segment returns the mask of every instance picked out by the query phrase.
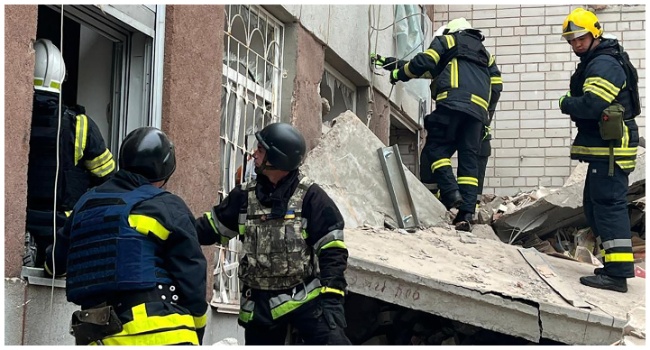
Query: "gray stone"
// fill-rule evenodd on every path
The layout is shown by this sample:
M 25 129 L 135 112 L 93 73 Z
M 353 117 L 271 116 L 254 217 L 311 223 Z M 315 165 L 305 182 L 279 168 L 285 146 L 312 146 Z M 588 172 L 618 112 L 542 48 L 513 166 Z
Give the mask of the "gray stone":
M 344 218 L 346 227 L 360 227 L 365 225 L 384 227 L 385 215 L 395 222 L 395 215 L 392 203 L 377 152 L 378 149 L 385 146 L 359 119 L 354 113 L 347 111 L 337 117 L 331 130 L 323 135 L 317 146 L 309 152 L 301 168 L 301 172 L 319 184 L 336 203 Z M 420 225 L 426 227 L 446 225 L 446 209 L 405 166 L 404 168 L 408 184 Z

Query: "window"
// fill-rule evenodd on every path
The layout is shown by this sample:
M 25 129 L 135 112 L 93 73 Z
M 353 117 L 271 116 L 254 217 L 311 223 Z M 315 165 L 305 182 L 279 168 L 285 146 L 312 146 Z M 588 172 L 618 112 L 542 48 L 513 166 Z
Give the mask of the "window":
M 128 132 L 140 126 L 160 125 L 160 108 L 155 101 L 161 96 L 162 62 L 154 59 L 162 57 L 162 42 L 164 38 L 164 5 L 106 5 L 74 6 L 38 5 L 36 38 L 50 39 L 58 48 L 63 35 L 63 46 L 62 53 L 66 67 L 67 77 L 62 87 L 62 103 L 68 106 L 82 105 L 88 116 L 97 124 L 108 147 L 117 161 L 119 145 Z M 42 268 L 32 266 L 34 262 L 24 261 L 23 274 L 33 284 L 41 284 Z M 61 30 L 61 13 L 63 9 L 63 27 Z M 45 279 L 45 284 L 50 285 L 52 280 Z
M 321 97 L 326 99 L 329 105 L 329 112 L 327 109 L 323 110 L 322 119 L 322 123 L 327 126 L 331 126 L 332 120 L 347 110 L 349 110 L 356 114 L 356 109 L 357 93 L 356 86 L 328 64 L 326 62 L 322 79 L 320 85 L 320 93 Z
M 394 5 L 394 19 L 395 23 L 394 30 L 396 53 L 397 58 L 405 60 L 410 60 L 417 54 L 424 51 L 429 46 L 431 39 L 431 32 L 426 30 L 425 22 L 426 17 L 421 6 L 417 5 Z M 429 87 L 430 81 L 425 79 L 415 79 L 404 85 L 404 89 L 420 99 L 429 99 Z
M 254 134 L 268 124 L 280 121 L 280 100 L 283 44 L 284 40 L 284 26 L 258 5 L 225 5 L 224 49 L 222 86 L 221 145 L 221 190 L 218 195 L 222 198 L 234 188 L 236 183 L 249 181 L 254 175 L 252 162 L 250 158 L 256 140 Z M 232 239 L 227 248 L 220 246 L 216 260 L 214 293 L 211 304 L 226 311 L 232 308 L 232 304 L 239 304 L 239 290 L 237 272 L 238 254 L 240 242 Z M 243 168 L 238 179 L 236 175 L 240 167 Z

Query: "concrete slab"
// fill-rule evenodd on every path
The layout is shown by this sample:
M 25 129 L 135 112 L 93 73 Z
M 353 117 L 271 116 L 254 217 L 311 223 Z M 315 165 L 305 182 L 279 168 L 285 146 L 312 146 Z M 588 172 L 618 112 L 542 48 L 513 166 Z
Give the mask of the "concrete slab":
M 584 182 L 584 166 L 577 168 L 570 180 L 565 186 L 527 205 L 507 213 L 493 223 L 496 233 L 503 242 L 510 242 L 518 233 L 520 238 L 533 234 L 541 237 L 563 227 L 578 226 L 587 226 L 583 211 L 582 205 Z M 628 201 L 632 201 L 645 196 L 645 149 L 639 148 L 636 169 L 629 175 L 629 184 Z
M 628 279 L 628 294 L 590 288 L 579 284 L 579 277 L 592 274 L 594 266 L 551 257 L 544 257 L 546 261 L 581 298 L 594 307 L 590 310 L 573 307 L 544 282 L 526 262 L 516 247 L 483 238 L 476 244 L 463 243 L 456 231 L 433 228 L 406 235 L 390 230 L 345 229 L 345 236 L 350 255 L 347 275 L 350 291 L 407 307 L 420 310 L 484 328 L 536 341 L 541 337 L 572 344 L 609 345 L 619 339 L 626 320 L 626 313 L 639 304 L 645 305 L 645 279 Z
M 365 225 L 384 227 L 385 215 L 395 221 L 395 214 L 377 152 L 377 148 L 386 147 L 359 119 L 354 113 L 347 111 L 335 119 L 335 123 L 329 132 L 322 137 L 317 147 L 310 151 L 300 171 L 318 183 L 336 203 L 344 218 L 346 227 L 360 227 Z M 445 208 L 404 165 L 407 180 L 420 224 L 425 227 L 446 225 L 447 220 Z
M 4 345 L 22 345 L 23 338 L 24 324 L 22 321 L 25 307 L 25 293 L 26 283 L 18 278 L 5 278 L 4 284 L 5 288 L 4 321 Z

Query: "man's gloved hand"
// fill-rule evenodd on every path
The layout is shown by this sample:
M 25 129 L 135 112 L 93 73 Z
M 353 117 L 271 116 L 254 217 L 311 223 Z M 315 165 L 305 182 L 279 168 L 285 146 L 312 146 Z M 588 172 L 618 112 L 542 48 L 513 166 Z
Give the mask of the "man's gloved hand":
M 345 313 L 343 304 L 344 300 L 343 293 L 342 291 L 332 292 L 324 292 L 322 291 L 319 298 L 321 306 L 323 310 L 323 314 L 331 330 L 337 327 L 345 328 L 347 327 L 347 323 L 345 319 Z M 329 288 L 324 287 L 325 289 Z
M 390 83 L 393 85 L 397 84 L 395 83 L 399 81 L 398 75 L 399 69 L 393 69 L 390 75 Z
M 570 91 L 568 92 L 564 95 L 560 97 L 559 102 L 559 108 L 562 109 L 562 104 L 563 100 L 567 97 L 571 97 L 570 92 Z
M 396 58 L 392 57 L 385 57 L 375 53 L 371 53 L 370 57 L 371 59 L 371 64 L 372 64 L 377 67 L 382 68 L 387 71 L 391 71 L 396 68 L 394 63 L 397 61 Z

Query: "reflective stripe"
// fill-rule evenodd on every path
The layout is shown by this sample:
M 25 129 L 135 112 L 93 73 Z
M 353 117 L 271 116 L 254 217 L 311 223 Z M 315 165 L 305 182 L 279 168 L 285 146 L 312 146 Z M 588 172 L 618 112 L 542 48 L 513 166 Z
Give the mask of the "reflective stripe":
M 630 248 L 632 247 L 632 243 L 631 239 L 616 239 L 612 240 L 609 240 L 602 243 L 603 248 L 605 249 L 609 249 L 618 247 L 625 248 Z
M 345 296 L 345 292 L 341 290 L 325 286 L 321 288 L 321 293 L 333 293 L 338 294 L 342 296 Z
M 323 247 L 329 243 L 335 241 L 343 241 L 344 239 L 344 234 L 343 230 L 334 230 L 329 232 L 316 242 L 313 246 L 317 254 L 318 254 Z
M 240 306 L 239 318 L 242 322 L 247 323 L 253 318 L 254 312 L 255 302 L 249 299 L 242 299 L 242 303 L 241 301 Z
M 487 111 L 488 107 L 488 102 L 479 96 L 472 94 L 470 99 L 471 101 L 472 102 L 478 105 Z
M 204 217 L 207 219 L 215 234 L 218 234 L 218 231 L 214 223 L 212 215 L 212 211 L 208 212 L 204 212 Z
M 478 179 L 474 177 L 458 177 L 457 183 L 459 184 L 457 185 L 470 185 L 479 187 L 478 186 Z
M 432 77 L 430 72 L 426 71 L 428 72 L 425 72 L 422 76 L 421 74 L 420 78 L 429 79 L 433 79 L 433 77 Z
M 489 64 L 488 62 L 488 67 L 492 66 L 493 65 L 495 61 L 495 57 L 494 55 L 490 55 Z
M 618 160 L 620 161 L 615 161 L 618 166 L 623 170 L 634 169 L 636 166 L 636 160 Z
M 448 49 L 450 49 L 454 47 L 455 45 L 455 37 L 454 39 L 453 35 L 446 35 L 444 36 L 447 42 Z
M 343 241 L 335 240 L 337 241 L 333 241 L 326 244 L 321 247 L 321 251 L 323 249 L 338 248 L 347 249 L 347 247 Z
M 409 63 L 406 63 L 404 66 L 404 70 L 406 74 L 409 78 L 417 78 L 417 76 L 410 71 L 409 67 Z
M 66 211 L 63 213 L 67 216 L 65 217 L 69 217 L 72 213 L 72 210 L 68 211 Z
M 612 253 L 608 254 L 605 254 L 605 262 L 634 262 L 634 258 L 633 253 Z
M 93 169 L 105 164 L 106 163 L 110 160 L 112 159 L 112 154 L 107 148 L 102 154 L 91 160 L 88 160 L 84 163 L 87 169 Z
M 439 189 L 437 183 L 431 184 L 426 184 L 425 182 L 424 186 L 428 189 L 430 190 L 437 191 Z
M 446 166 L 452 166 L 451 159 L 447 158 L 443 158 L 439 160 L 434 162 L 431 164 L 431 168 L 432 172 L 435 172 L 435 170 L 441 167 Z
M 501 84 L 503 83 L 502 77 L 491 77 L 491 83 L 492 85 Z
M 87 117 L 82 114 L 76 116 L 77 120 L 75 131 L 75 156 L 74 165 L 76 166 L 83 156 L 84 151 L 86 146 L 87 136 Z
M 434 50 L 429 48 L 430 49 L 425 50 L 424 53 L 432 58 L 436 64 L 439 62 L 440 58 L 439 54 Z
M 629 146 L 629 128 L 625 124 L 623 121 L 624 136 L 623 134 L 621 146 L 623 148 L 628 148 Z
M 593 147 L 579 146 L 573 145 L 571 148 L 571 153 L 576 154 L 592 155 L 605 156 L 609 156 L 609 148 L 605 147 Z M 624 148 L 620 147 L 613 148 L 613 152 L 615 156 L 636 156 L 637 151 L 637 147 Z
M 60 82 L 52 81 L 51 80 L 50 86 L 45 86 L 44 84 L 44 80 L 42 79 L 34 79 L 34 86 L 38 86 L 47 87 L 55 89 L 60 90 L 61 84 Z
M 109 162 L 98 168 L 97 168 L 90 170 L 94 175 L 101 178 L 106 176 L 110 174 L 115 168 L 115 163 L 113 159 L 112 158 Z
M 198 316 L 193 316 L 193 318 L 194 324 L 196 328 L 202 328 L 206 326 L 207 322 L 207 312 L 206 310 L 206 314 L 196 317 Z
M 211 212 L 212 219 L 216 227 L 217 233 L 225 237 L 232 238 L 236 237 L 239 233 L 228 228 L 222 223 L 218 220 L 213 208 Z
M 240 235 L 244 235 L 246 231 L 246 225 L 240 224 L 238 228 L 239 228 L 239 233 Z
M 606 91 L 615 97 L 619 94 L 621 89 L 617 87 L 610 82 L 603 78 L 597 77 L 591 77 L 586 79 L 584 84 L 583 86 L 591 85 L 596 86 L 598 86 Z
M 611 103 L 615 98 L 615 97 L 604 90 L 598 87 L 594 86 L 585 86 L 582 91 L 586 93 L 589 92 L 599 97 L 608 103 Z
M 441 93 L 436 96 L 436 101 L 441 100 L 447 98 L 448 94 L 448 92 L 446 91 L 442 93 Z
M 306 231 L 308 223 L 308 219 L 303 217 L 302 219 L 301 217 L 301 226 L 302 230 L 301 234 L 302 238 L 306 240 L 309 236 L 308 232 Z
M 148 216 L 142 215 L 131 214 L 128 218 L 129 225 L 133 228 L 138 232 L 142 234 L 147 235 L 151 233 L 162 240 L 167 240 L 169 236 L 170 231 L 166 229 L 163 225 L 153 218 Z
M 271 309 L 272 318 L 276 319 L 296 309 L 305 303 L 317 297 L 321 292 L 321 282 L 316 278 L 307 285 L 303 284 L 304 288 L 300 291 L 291 296 L 287 294 L 282 294 L 270 299 L 269 302 Z
M 458 62 L 456 58 L 452 58 L 451 63 L 450 85 L 453 88 L 458 88 L 459 86 L 459 77 L 458 66 Z
M 175 329 L 146 334 L 122 334 L 122 332 L 117 335 L 110 336 L 103 339 L 102 340 L 103 345 L 141 345 L 145 346 L 150 345 L 163 345 L 186 344 L 199 345 L 198 340 L 198 336 L 195 330 L 191 329 Z M 92 343 L 89 345 L 96 345 L 98 344 Z

